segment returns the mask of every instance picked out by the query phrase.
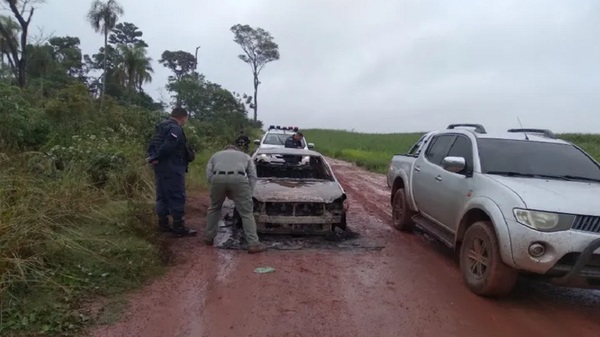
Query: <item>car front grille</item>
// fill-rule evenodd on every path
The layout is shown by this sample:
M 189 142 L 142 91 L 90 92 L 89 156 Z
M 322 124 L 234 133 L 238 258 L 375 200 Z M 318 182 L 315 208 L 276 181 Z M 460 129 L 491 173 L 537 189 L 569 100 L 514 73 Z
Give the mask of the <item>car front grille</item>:
M 571 229 L 595 233 L 600 233 L 600 217 L 596 216 L 589 216 L 577 215 L 571 227 Z
M 325 207 L 323 203 L 303 203 L 281 202 L 267 202 L 265 206 L 265 211 L 267 215 L 272 216 L 320 216 L 324 215 Z

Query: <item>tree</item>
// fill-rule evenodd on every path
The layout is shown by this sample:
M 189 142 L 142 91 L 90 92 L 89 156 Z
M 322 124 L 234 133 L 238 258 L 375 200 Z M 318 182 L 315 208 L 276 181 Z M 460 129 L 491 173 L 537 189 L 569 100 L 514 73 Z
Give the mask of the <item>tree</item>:
M 190 53 L 181 50 L 177 51 L 171 51 L 165 50 L 162 55 L 159 61 L 164 66 L 168 68 L 174 73 L 175 77 L 170 79 L 177 81 L 181 80 L 183 76 L 191 74 L 195 71 L 196 61 L 195 56 Z
M 11 69 L 19 87 L 24 88 L 27 83 L 27 70 L 28 48 L 26 48 L 30 23 L 35 9 L 31 4 L 44 2 L 42 0 L 2 0 L 0 3 L 7 4 L 17 21 L 20 27 L 20 42 L 15 37 L 15 26 L 10 21 L 0 20 L 0 34 L 8 52 L 7 56 Z
M 101 96 L 102 98 L 106 90 L 107 74 L 107 64 L 106 60 L 108 60 L 108 35 L 115 27 L 119 17 L 124 13 L 123 8 L 118 4 L 116 0 L 107 0 L 106 4 L 100 0 L 94 0 L 87 15 L 88 20 L 96 32 L 102 32 L 104 35 L 104 64 L 103 68 L 104 70 L 103 75 Z
M 5 28 L 8 33 L 8 36 L 4 36 L 3 34 L 0 34 L 0 60 L 3 65 L 6 57 L 10 57 L 11 54 L 10 47 L 11 44 L 18 45 L 18 33 L 20 29 L 20 25 L 11 18 L 13 17 L 4 16 L 0 16 L 1 25 Z
M 142 86 L 143 84 L 152 80 L 151 74 L 153 70 L 151 66 L 151 58 L 147 57 L 147 53 L 146 48 L 141 45 L 128 46 L 124 44 L 120 44 L 118 47 L 120 59 L 117 68 L 117 73 L 116 75 L 122 85 L 130 89 L 142 91 Z
M 146 48 L 148 47 L 147 43 L 140 38 L 144 35 L 135 24 L 127 22 L 123 23 L 119 23 L 114 27 L 113 32 L 109 37 L 109 43 L 113 45 L 126 45 L 129 47 L 136 46 L 140 46 Z
M 68 76 L 84 81 L 85 73 L 82 60 L 82 52 L 80 48 L 80 39 L 77 37 L 66 36 L 64 37 L 54 37 L 49 39 L 48 43 L 52 48 L 53 59 L 60 64 L 62 70 L 66 72 Z
M 162 54 L 161 58 L 159 61 L 162 65 L 168 68 L 173 72 L 174 76 L 169 76 L 169 84 L 176 94 L 176 105 L 181 106 L 181 101 L 177 85 L 173 85 L 171 84 L 181 82 L 184 77 L 195 74 L 196 64 L 196 57 L 190 53 L 183 51 L 173 51 L 165 50 Z
M 258 87 L 260 83 L 259 78 L 260 73 L 266 64 L 279 59 L 278 45 L 273 41 L 273 37 L 268 32 L 261 28 L 253 28 L 248 25 L 237 24 L 231 27 L 234 37 L 234 42 L 240 45 L 245 54 L 238 55 L 241 60 L 250 65 L 253 73 L 254 95 L 252 107 L 254 111 L 254 121 L 257 122 L 257 95 Z

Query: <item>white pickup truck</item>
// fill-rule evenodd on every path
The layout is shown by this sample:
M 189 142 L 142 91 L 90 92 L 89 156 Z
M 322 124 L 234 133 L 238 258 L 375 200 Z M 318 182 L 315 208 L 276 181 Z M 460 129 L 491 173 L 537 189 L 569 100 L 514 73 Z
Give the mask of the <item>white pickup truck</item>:
M 393 156 L 386 180 L 391 190 L 393 225 L 399 230 L 410 231 L 415 224 L 459 253 L 460 267 L 466 284 L 474 293 L 484 296 L 502 296 L 511 292 L 520 274 L 540 277 L 561 285 L 587 288 L 600 286 L 600 164 L 576 145 L 559 139 L 549 130 L 535 129 L 512 129 L 500 134 L 488 134 L 483 126 L 476 124 L 453 124 L 445 130 L 426 133 L 406 154 Z

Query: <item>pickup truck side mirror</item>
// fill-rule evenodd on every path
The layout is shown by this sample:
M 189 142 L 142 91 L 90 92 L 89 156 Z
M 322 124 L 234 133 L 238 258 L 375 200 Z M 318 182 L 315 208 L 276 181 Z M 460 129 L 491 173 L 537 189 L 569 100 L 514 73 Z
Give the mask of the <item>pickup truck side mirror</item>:
M 256 145 L 260 145 L 260 140 L 256 139 L 255 141 L 254 139 L 254 144 Z
M 465 158 L 461 157 L 456 157 L 448 156 L 443 159 L 442 163 L 442 167 L 446 170 L 453 173 L 457 173 L 461 172 L 465 169 L 466 165 L 466 162 Z
M 315 147 L 314 143 L 308 143 L 308 148 L 310 149 L 314 149 Z

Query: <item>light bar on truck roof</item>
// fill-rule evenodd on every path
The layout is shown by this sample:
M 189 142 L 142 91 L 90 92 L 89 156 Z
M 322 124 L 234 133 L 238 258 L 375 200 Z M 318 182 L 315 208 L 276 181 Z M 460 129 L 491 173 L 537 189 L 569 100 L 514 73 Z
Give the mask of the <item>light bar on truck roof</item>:
M 270 125 L 268 129 L 269 130 L 275 129 L 280 130 L 288 130 L 298 132 L 299 129 L 298 126 L 289 126 L 287 127 L 283 126 L 283 127 L 279 125 Z

